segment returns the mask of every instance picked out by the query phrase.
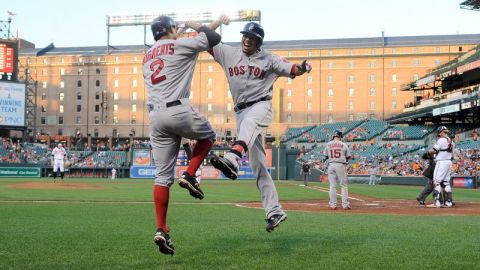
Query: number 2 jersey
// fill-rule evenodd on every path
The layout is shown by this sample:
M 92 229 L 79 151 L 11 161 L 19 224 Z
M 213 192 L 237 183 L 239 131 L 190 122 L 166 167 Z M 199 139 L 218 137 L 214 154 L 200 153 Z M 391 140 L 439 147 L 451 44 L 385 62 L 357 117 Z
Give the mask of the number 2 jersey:
M 142 68 L 145 84 L 148 90 L 148 104 L 154 104 L 161 102 L 169 102 L 185 98 L 189 98 L 191 89 L 191 83 L 196 62 L 199 53 L 209 49 L 209 44 L 205 33 L 201 32 L 193 38 L 165 39 L 158 40 L 146 53 L 143 59 L 143 66 Z
M 346 164 L 347 162 L 347 157 L 351 157 L 351 155 L 350 151 L 348 147 L 344 142 L 335 140 L 331 140 L 333 141 L 328 142 L 326 146 L 326 151 L 328 158 L 328 162 L 331 163 L 342 163 Z

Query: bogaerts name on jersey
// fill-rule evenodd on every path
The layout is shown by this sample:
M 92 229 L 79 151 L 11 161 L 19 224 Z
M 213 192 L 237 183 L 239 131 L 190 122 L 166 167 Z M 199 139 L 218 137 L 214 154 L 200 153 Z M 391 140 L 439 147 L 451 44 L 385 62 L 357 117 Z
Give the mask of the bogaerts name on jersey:
M 161 55 L 173 55 L 174 53 L 174 44 L 172 43 L 168 43 L 166 44 L 162 44 L 161 46 L 150 49 L 145 55 L 143 61 L 143 63 L 145 63 L 154 58 Z

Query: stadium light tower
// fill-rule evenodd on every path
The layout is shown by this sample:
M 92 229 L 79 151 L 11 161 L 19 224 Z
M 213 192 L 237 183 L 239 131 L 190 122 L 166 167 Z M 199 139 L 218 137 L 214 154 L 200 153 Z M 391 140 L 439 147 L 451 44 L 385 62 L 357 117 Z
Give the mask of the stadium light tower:
M 460 8 L 465 9 L 477 11 L 480 11 L 480 0 L 467 0 L 460 3 Z
M 209 11 L 203 12 L 177 13 L 170 13 L 150 15 L 143 15 L 107 16 L 106 20 L 107 30 L 107 53 L 110 54 L 110 48 L 116 49 L 110 45 L 110 27 L 137 26 L 144 26 L 144 44 L 146 48 L 147 28 L 155 18 L 161 15 L 166 15 L 178 22 L 185 21 L 193 21 L 201 23 L 207 23 L 219 18 L 222 13 L 228 16 L 232 22 L 247 21 L 261 21 L 261 14 L 260 10 L 238 10 L 240 11 L 222 12 L 213 12 Z

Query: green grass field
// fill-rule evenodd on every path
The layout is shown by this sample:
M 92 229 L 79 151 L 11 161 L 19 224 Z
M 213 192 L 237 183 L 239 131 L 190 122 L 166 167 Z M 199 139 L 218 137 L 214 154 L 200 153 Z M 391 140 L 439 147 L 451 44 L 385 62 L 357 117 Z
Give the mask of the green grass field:
M 361 215 L 343 211 L 332 213 L 288 212 L 288 220 L 272 233 L 265 232 L 264 210 L 236 207 L 235 202 L 259 201 L 260 196 L 253 181 L 203 181 L 202 186 L 207 197 L 202 201 L 195 200 L 177 185 L 173 186 L 169 211 L 169 224 L 176 251 L 175 256 L 167 256 L 159 253 L 152 240 L 155 227 L 154 210 L 151 202 L 152 180 L 120 180 L 114 183 L 104 179 L 66 179 L 70 183 L 84 183 L 102 188 L 96 189 L 17 189 L 9 186 L 16 183 L 49 181 L 44 178 L 30 179 L 0 179 L 0 269 L 290 269 L 479 269 L 480 239 L 480 216 L 465 216 L 459 215 L 445 216 Z M 413 199 L 422 187 L 350 185 L 350 192 L 380 198 Z M 298 186 L 299 182 L 276 182 L 281 200 L 327 199 L 327 194 L 319 191 Z M 456 201 L 480 201 L 479 190 L 465 190 L 455 189 L 454 194 Z

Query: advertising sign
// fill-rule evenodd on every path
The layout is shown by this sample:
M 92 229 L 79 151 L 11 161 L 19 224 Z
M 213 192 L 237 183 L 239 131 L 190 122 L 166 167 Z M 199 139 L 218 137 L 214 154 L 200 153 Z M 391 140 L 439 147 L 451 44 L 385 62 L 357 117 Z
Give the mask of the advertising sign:
M 16 83 L 10 82 L 0 82 L 0 126 L 14 126 L 21 127 L 25 126 L 25 84 Z

